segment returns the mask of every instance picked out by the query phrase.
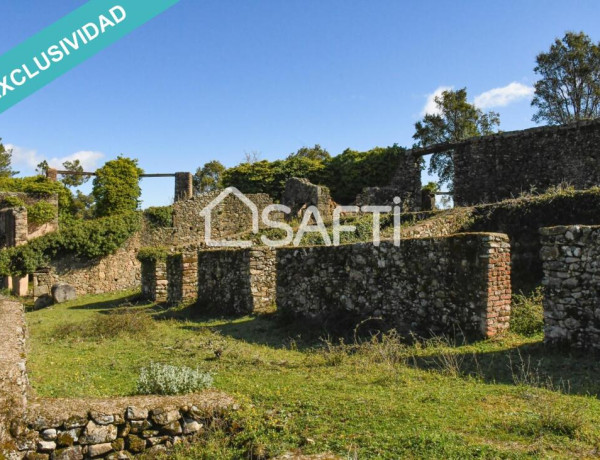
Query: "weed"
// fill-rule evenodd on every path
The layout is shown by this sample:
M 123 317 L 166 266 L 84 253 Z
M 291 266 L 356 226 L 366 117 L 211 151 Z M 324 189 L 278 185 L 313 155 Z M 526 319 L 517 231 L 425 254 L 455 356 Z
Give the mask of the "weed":
M 149 367 L 141 368 L 136 390 L 136 394 L 148 394 L 171 395 L 192 393 L 212 386 L 213 380 L 210 374 L 189 368 L 151 362 Z

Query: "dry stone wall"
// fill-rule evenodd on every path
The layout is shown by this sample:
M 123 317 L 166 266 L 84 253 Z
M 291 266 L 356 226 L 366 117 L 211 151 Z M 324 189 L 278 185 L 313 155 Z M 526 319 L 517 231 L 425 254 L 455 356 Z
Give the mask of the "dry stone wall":
M 568 182 L 577 189 L 585 189 L 600 184 L 600 120 L 574 123 L 562 126 L 548 126 L 475 138 L 455 148 L 453 156 L 455 173 L 454 180 L 454 203 L 459 206 L 494 202 L 513 197 L 532 190 L 543 191 L 564 182 Z
M 294 177 L 287 180 L 281 203 L 289 207 L 291 211 L 287 218 L 289 219 L 302 217 L 302 211 L 309 206 L 315 206 L 318 210 L 321 217 L 324 221 L 331 220 L 333 204 L 328 187 L 313 184 L 307 179 Z
M 145 260 L 141 262 L 141 288 L 142 296 L 147 299 L 152 301 L 161 302 L 167 301 L 167 287 L 168 283 L 167 274 L 167 265 L 165 260 Z
M 174 254 L 167 256 L 167 301 L 171 304 L 177 304 L 181 302 L 196 301 L 198 293 L 198 255 L 196 251 L 183 253 Z
M 200 307 L 213 309 L 228 314 L 245 314 L 269 309 L 275 304 L 275 250 L 265 247 L 255 247 L 257 248 L 214 250 L 202 251 L 198 252 L 198 303 Z
M 422 335 L 463 333 L 470 336 L 489 337 L 508 328 L 511 296 L 510 277 L 510 248 L 507 236 L 499 234 L 459 234 L 443 238 L 403 240 L 398 248 L 389 242 L 382 242 L 379 247 L 366 243 L 334 247 L 285 248 L 277 250 L 277 305 L 280 310 L 293 316 L 310 319 L 354 322 L 373 317 L 381 317 L 386 325 L 397 328 L 401 332 Z
M 540 229 L 542 245 L 540 254 L 543 261 L 545 294 L 544 299 L 544 317 L 545 343 L 562 344 L 576 348 L 600 351 L 600 226 L 558 226 Z

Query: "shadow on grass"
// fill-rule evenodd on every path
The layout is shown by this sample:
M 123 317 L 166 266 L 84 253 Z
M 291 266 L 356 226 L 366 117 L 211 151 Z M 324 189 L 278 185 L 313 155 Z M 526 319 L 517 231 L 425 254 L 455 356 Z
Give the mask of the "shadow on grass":
M 107 313 L 118 308 L 129 307 L 150 307 L 154 310 L 160 311 L 164 309 L 159 305 L 150 302 L 142 298 L 139 293 L 134 293 L 119 297 L 89 302 L 84 304 L 77 304 L 66 307 L 70 310 L 98 310 L 99 313 Z
M 597 356 L 545 345 L 540 338 L 539 342 L 520 345 L 506 350 L 463 352 L 459 349 L 437 353 L 429 356 L 413 356 L 408 361 L 408 365 L 425 370 L 435 370 L 456 375 L 477 377 L 486 383 L 535 386 L 569 394 L 586 395 L 600 397 L 600 361 Z

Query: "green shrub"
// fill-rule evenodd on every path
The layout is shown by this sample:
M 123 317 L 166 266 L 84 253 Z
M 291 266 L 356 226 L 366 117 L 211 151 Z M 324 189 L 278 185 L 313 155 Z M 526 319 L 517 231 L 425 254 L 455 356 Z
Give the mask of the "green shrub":
M 144 215 L 148 223 L 153 227 L 173 227 L 173 206 L 163 206 L 161 207 L 149 207 L 144 211 Z
M 138 207 L 141 190 L 139 183 L 139 177 L 143 172 L 138 166 L 137 160 L 132 159 L 119 156 L 117 159 L 108 162 L 101 168 L 97 170 L 93 183 L 93 189 L 92 193 L 95 199 L 96 205 L 94 209 L 97 216 L 101 217 L 136 211 Z
M 27 206 L 27 211 L 28 223 L 31 223 L 35 225 L 42 225 L 51 221 L 55 218 L 57 211 L 56 207 L 50 203 L 43 201 L 39 201 L 31 206 Z
M 0 275 L 11 275 L 22 276 L 33 272 L 38 268 L 44 266 L 50 260 L 68 254 L 74 254 L 82 258 L 90 260 L 106 256 L 112 253 L 122 246 L 140 227 L 141 220 L 139 213 L 129 213 L 87 221 L 74 221 L 64 225 L 61 231 L 48 234 L 30 241 L 26 245 L 10 248 L 0 251 Z
M 1 202 L 2 207 L 9 207 L 7 208 L 16 207 L 20 207 L 25 206 L 25 202 L 20 198 L 21 197 L 8 195 L 2 198 L 2 204 Z
M 535 291 L 528 296 L 521 294 L 514 294 L 511 309 L 510 328 L 512 332 L 527 336 L 534 335 L 543 331 L 544 322 L 543 319 L 543 301 L 544 295 L 542 287 L 538 287 Z
M 164 247 L 144 247 L 139 250 L 137 255 L 137 259 L 141 262 L 150 261 L 154 262 L 159 261 L 165 261 L 169 253 L 168 249 Z
M 189 368 L 151 362 L 149 367 L 141 369 L 137 385 L 137 394 L 150 394 L 171 395 L 192 393 L 212 386 L 213 380 L 211 374 Z

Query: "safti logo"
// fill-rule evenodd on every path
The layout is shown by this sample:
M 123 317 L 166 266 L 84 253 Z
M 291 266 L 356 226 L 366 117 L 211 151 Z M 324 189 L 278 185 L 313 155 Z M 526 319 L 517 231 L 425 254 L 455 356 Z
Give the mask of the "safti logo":
M 71 13 L 0 57 L 0 113 L 6 110 L 114 42 L 160 13 L 177 3 L 180 0 L 116 0 L 112 2 L 105 0 L 91 0 L 80 8 Z
M 393 242 L 395 246 L 399 246 L 401 237 L 401 209 L 399 196 L 394 198 L 394 206 L 338 206 L 333 210 L 332 229 L 332 238 L 330 235 L 319 211 L 316 206 L 308 206 L 303 215 L 302 220 L 295 235 L 293 228 L 284 222 L 272 218 L 273 213 L 288 214 L 292 211 L 288 206 L 277 204 L 267 205 L 260 214 L 257 205 L 235 187 L 227 187 L 199 213 L 205 222 L 205 242 L 208 247 L 251 247 L 254 242 L 246 240 L 212 240 L 212 218 L 213 210 L 225 200 L 228 196 L 232 195 L 241 201 L 251 211 L 252 219 L 252 233 L 257 234 L 260 228 L 260 219 L 264 228 L 279 229 L 284 231 L 286 235 L 284 238 L 275 240 L 269 238 L 265 235 L 261 235 L 262 244 L 274 248 L 284 246 L 300 246 L 302 240 L 305 235 L 311 233 L 318 233 L 326 246 L 340 246 L 340 238 L 342 233 L 346 232 L 353 233 L 357 226 L 340 224 L 340 220 L 342 213 L 369 213 L 373 214 L 372 229 L 372 241 L 375 246 L 380 246 L 380 227 L 382 214 L 393 213 Z

